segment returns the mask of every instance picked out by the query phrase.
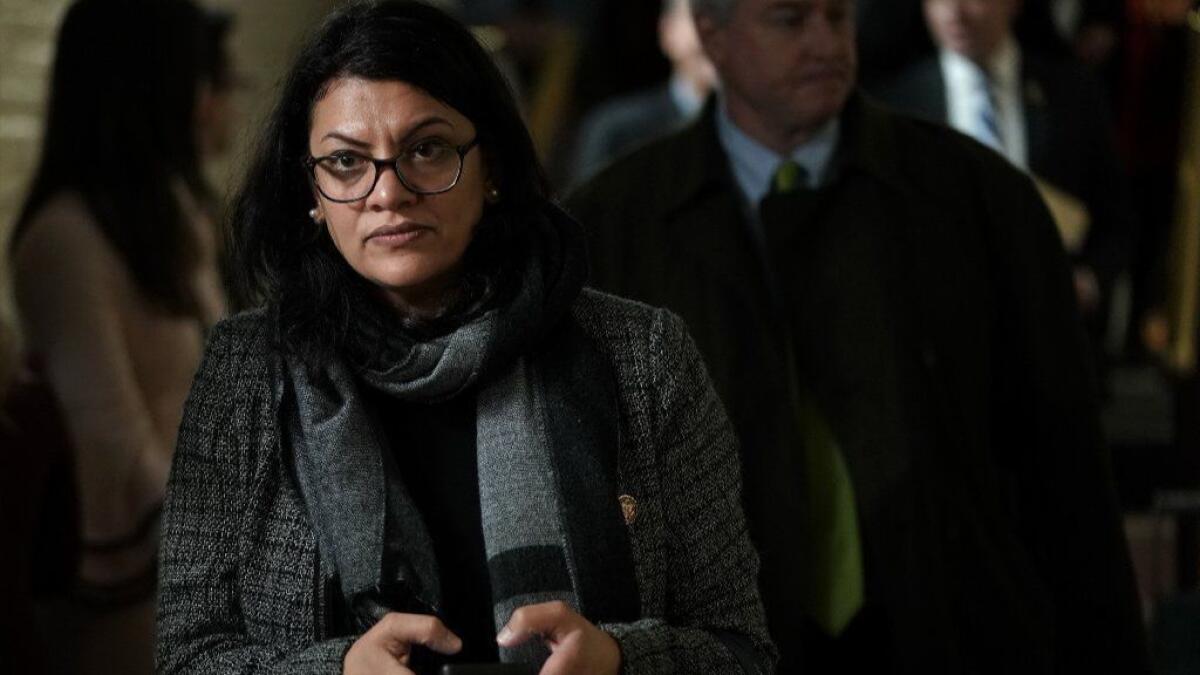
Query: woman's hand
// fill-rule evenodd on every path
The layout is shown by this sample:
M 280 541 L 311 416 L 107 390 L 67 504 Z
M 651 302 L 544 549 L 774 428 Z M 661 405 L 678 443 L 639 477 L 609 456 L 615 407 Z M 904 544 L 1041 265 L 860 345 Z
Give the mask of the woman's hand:
M 437 618 L 429 615 L 394 613 L 387 614 L 350 646 L 343 660 L 343 675 L 414 675 L 408 667 L 413 645 L 422 645 L 439 653 L 448 655 L 456 653 L 462 649 L 462 641 Z
M 497 642 L 503 647 L 510 648 L 520 645 L 532 637 L 540 637 L 552 653 L 541 670 L 539 675 L 569 675 L 578 673 L 616 675 L 620 672 L 621 656 L 619 646 L 613 637 L 599 629 L 564 603 L 559 601 L 521 607 L 514 612 L 506 626 L 498 633 Z

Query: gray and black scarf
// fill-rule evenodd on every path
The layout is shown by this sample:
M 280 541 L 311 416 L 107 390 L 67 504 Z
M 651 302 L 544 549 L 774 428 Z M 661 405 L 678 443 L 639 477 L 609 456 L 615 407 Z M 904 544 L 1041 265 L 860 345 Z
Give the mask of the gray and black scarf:
M 628 540 L 617 499 L 616 466 L 619 426 L 614 375 L 609 365 L 571 321 L 570 310 L 585 280 L 586 262 L 580 227 L 555 208 L 526 229 L 527 253 L 515 272 L 512 292 L 447 333 L 430 339 L 416 338 L 366 310 L 357 326 L 356 348 L 315 368 L 296 357 L 284 357 L 282 421 L 293 455 L 297 480 L 316 533 L 324 567 L 337 575 L 353 629 L 365 630 L 385 611 L 438 611 L 441 595 L 433 549 L 420 515 L 403 488 L 395 458 L 422 448 L 387 448 L 388 442 L 365 402 L 359 387 L 370 386 L 405 402 L 447 401 L 477 384 L 477 457 L 482 523 L 497 629 L 522 605 L 561 599 L 594 622 L 633 620 L 639 609 Z M 501 661 L 539 665 L 547 655 L 541 644 L 501 651 Z

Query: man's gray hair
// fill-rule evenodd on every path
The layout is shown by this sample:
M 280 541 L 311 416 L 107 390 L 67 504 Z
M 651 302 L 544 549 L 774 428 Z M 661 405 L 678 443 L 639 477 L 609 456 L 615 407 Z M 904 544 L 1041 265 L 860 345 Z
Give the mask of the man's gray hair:
M 694 15 L 705 15 L 719 23 L 725 23 L 730 17 L 737 4 L 738 0 L 689 0 Z

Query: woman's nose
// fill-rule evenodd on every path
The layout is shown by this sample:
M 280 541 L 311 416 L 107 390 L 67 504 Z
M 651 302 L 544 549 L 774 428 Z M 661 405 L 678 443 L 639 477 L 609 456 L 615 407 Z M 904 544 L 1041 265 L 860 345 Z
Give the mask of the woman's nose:
M 394 164 L 380 168 L 381 174 L 374 189 L 368 197 L 368 207 L 374 210 L 383 210 L 414 202 L 419 196 L 404 185 Z

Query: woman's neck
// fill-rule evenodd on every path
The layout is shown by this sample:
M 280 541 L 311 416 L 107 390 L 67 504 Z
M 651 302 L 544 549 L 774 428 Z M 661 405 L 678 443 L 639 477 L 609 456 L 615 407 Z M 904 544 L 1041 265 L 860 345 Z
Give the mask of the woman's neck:
M 461 271 L 457 268 L 419 285 L 401 289 L 380 287 L 384 301 L 404 318 L 420 321 L 437 318 L 457 302 L 462 292 L 461 281 Z

